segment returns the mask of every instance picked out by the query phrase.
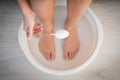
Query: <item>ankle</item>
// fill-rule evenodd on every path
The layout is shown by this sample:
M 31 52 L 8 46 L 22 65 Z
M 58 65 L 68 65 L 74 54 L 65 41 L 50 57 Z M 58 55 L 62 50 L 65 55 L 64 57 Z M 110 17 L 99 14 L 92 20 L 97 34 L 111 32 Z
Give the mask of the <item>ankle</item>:
M 43 23 L 44 28 L 43 32 L 46 33 L 53 33 L 54 31 L 54 22 L 53 21 L 49 21 L 49 22 L 44 23 L 46 22 Z
M 43 33 L 48 34 L 50 34 L 54 32 L 54 29 L 45 29 L 44 27 Z
M 71 30 L 76 28 L 77 22 L 76 24 L 73 20 L 67 19 L 66 20 L 64 26 L 65 29 L 67 30 Z
M 69 31 L 76 30 L 76 25 L 64 25 L 65 30 Z

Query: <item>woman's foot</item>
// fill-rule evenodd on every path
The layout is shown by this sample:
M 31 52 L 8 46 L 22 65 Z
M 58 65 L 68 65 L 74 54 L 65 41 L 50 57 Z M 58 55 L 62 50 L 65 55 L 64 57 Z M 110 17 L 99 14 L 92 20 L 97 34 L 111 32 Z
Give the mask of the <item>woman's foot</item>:
M 47 36 L 48 35 L 41 37 L 41 39 L 40 39 L 39 48 L 40 48 L 40 50 L 43 55 L 45 57 L 45 59 L 50 61 L 50 60 L 54 60 L 55 59 L 55 56 L 56 54 L 55 54 L 55 44 L 54 44 L 54 37 L 53 36 Z M 50 30 L 52 26 L 53 27 L 53 23 L 51 23 L 51 26 L 49 25 L 48 29 L 46 26 L 43 32 L 45 34 L 53 33 L 53 29 L 52 30 Z M 50 28 L 49 27 L 50 27 Z
M 78 37 L 75 26 L 73 29 L 67 31 L 69 31 L 69 36 L 65 39 L 64 46 L 64 59 L 66 60 L 70 60 L 74 58 L 75 57 L 79 50 L 80 45 Z

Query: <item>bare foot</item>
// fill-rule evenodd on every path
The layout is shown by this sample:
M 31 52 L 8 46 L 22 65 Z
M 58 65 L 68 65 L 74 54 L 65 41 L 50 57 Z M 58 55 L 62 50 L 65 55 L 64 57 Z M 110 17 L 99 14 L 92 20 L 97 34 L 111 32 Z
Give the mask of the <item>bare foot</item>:
M 46 59 L 46 60 L 50 60 L 48 61 L 53 60 L 55 59 L 55 50 L 54 37 L 52 36 L 43 36 L 40 41 L 39 46 L 41 52 Z M 48 33 L 46 34 L 51 33 L 54 31 L 47 31 L 49 32 L 44 31 L 44 33 Z
M 76 30 L 76 28 L 72 29 L 67 31 L 69 31 L 69 36 L 65 39 L 64 46 L 64 58 L 65 60 L 69 60 L 73 59 L 78 52 L 79 50 L 80 45 L 78 37 Z

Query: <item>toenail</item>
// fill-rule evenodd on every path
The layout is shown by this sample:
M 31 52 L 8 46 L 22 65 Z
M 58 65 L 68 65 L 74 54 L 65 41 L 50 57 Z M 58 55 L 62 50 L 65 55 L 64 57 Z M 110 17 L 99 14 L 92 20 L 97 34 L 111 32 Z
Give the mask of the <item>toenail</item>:
M 65 60 L 70 60 L 67 58 L 65 58 Z
M 51 61 L 54 61 L 54 58 L 51 58 Z

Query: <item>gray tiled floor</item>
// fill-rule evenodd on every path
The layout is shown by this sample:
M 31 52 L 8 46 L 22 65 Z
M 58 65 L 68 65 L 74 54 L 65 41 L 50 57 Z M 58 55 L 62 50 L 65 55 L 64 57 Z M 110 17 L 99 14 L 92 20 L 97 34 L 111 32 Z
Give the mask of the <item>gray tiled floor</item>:
M 92 3 L 91 7 L 96 14 L 99 18 L 100 19 L 102 24 L 103 24 L 104 34 L 104 38 L 103 45 L 100 51 L 100 52 L 93 62 L 92 64 L 91 64 L 86 68 L 82 71 L 76 74 L 69 76 L 54 76 L 46 74 L 40 71 L 39 71 L 30 64 L 25 57 L 19 46 L 17 39 L 17 34 L 19 26 L 22 20 L 22 16 L 19 8 L 16 2 L 14 2 L 14 0 L 9 1 L 9 0 L 4 1 L 4 0 L 0 2 L 0 80 L 22 80 L 31 79 L 29 80 L 38 79 L 42 79 L 46 80 L 50 79 L 54 80 L 58 79 L 59 80 L 67 79 L 74 80 L 80 80 L 78 79 L 85 80 L 91 80 L 89 79 L 96 80 L 119 80 L 120 78 L 120 41 L 120 2 L 119 0 L 113 1 L 112 0 L 108 2 L 108 0 L 104 1 L 105 0 L 100 1 L 96 0 Z

